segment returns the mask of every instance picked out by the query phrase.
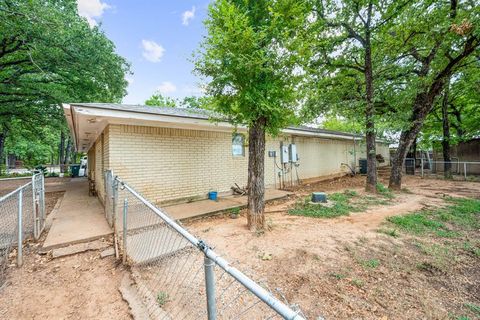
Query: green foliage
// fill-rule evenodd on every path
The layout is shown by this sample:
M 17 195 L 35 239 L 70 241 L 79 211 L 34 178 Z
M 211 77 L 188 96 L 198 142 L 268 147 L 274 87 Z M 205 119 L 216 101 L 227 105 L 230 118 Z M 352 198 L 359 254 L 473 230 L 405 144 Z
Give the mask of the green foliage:
M 235 124 L 250 127 L 260 119 L 266 120 L 265 129 L 272 134 L 277 134 L 280 129 L 296 122 L 295 107 L 301 97 L 296 87 L 303 78 L 296 71 L 299 67 L 299 60 L 302 56 L 299 52 L 302 28 L 307 18 L 308 12 L 305 2 L 292 0 L 249 0 L 245 1 L 227 0 L 218 0 L 210 4 L 205 24 L 208 34 L 202 43 L 195 62 L 195 69 L 198 74 L 210 80 L 206 89 L 208 95 L 212 97 L 211 108 Z
M 378 193 L 385 197 L 385 198 L 392 199 L 394 198 L 394 196 L 393 192 L 382 184 L 381 183 L 377 183 L 376 185 L 376 189 Z
M 424 210 L 402 216 L 395 216 L 387 218 L 388 221 L 394 224 L 400 229 L 407 232 L 419 235 L 428 234 L 434 234 L 440 237 L 458 237 L 461 233 L 451 229 L 456 226 L 469 230 L 479 229 L 480 225 L 480 200 L 475 199 L 455 198 L 449 198 L 448 200 L 451 204 L 443 208 Z
M 164 96 L 160 93 L 154 93 L 150 98 L 145 101 L 145 105 L 151 106 L 166 107 L 176 107 L 177 103 L 175 99 L 168 97 Z
M 325 119 L 321 122 L 321 127 L 325 129 L 344 132 L 355 133 L 359 134 L 365 132 L 365 127 L 362 123 L 362 121 L 352 121 L 346 118 L 343 118 L 336 115 L 327 114 Z
M 59 142 L 51 143 L 51 137 L 42 137 L 42 135 L 55 135 L 61 128 L 65 128 L 64 116 L 59 104 L 65 102 L 119 102 L 126 93 L 127 83 L 124 76 L 129 73 L 129 66 L 125 59 L 116 54 L 114 45 L 99 27 L 90 27 L 86 20 L 78 15 L 76 2 L 69 0 L 24 1 L 16 0 L 0 1 L 0 100 L 0 138 L 5 137 L 12 140 L 5 142 L 8 152 L 25 158 L 29 165 L 33 165 L 50 160 L 51 152 Z M 3 153 L 3 144 L 0 142 L 0 153 Z M 33 139 L 36 135 L 41 137 Z
M 211 98 L 209 97 L 203 96 L 199 97 L 195 96 L 188 96 L 183 98 L 183 100 L 179 101 L 179 106 L 184 108 L 203 109 L 208 109 L 208 107 L 211 102 Z
M 158 293 L 156 298 L 157 304 L 161 307 L 162 307 L 168 302 L 169 298 L 169 297 L 168 293 L 161 291 L 159 292 Z
M 230 211 L 231 214 L 238 215 L 240 214 L 240 208 L 238 207 L 234 207 L 236 208 L 231 208 Z
M 368 260 L 364 260 L 360 261 L 361 265 L 367 268 L 375 269 L 376 268 L 380 265 L 380 261 L 377 259 L 366 259 Z

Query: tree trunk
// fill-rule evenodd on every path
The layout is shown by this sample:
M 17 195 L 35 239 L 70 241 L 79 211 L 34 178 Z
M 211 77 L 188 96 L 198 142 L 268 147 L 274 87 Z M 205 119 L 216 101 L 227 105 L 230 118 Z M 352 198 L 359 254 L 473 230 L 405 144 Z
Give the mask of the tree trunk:
M 447 179 L 452 179 L 451 161 L 450 138 L 450 127 L 448 115 L 448 96 L 449 86 L 447 81 L 447 85 L 445 86 L 444 95 L 442 102 L 442 126 L 443 132 L 442 147 L 444 162 L 444 177 Z
M 64 161 L 65 163 L 65 138 L 63 130 L 62 129 L 60 137 L 59 150 L 59 158 L 60 172 L 63 173 L 65 172 Z
M 65 149 L 65 156 L 63 166 L 65 171 L 68 171 L 68 166 L 70 162 L 71 152 L 72 150 L 71 145 L 71 141 L 70 136 L 67 140 L 67 143 Z
M 4 157 L 4 146 L 7 134 L 6 131 L 2 131 L 4 132 L 0 132 L 0 161 L 2 161 L 0 165 L 0 174 L 3 174 L 2 170 L 1 170 L 3 163 L 6 163 L 5 159 L 9 156 L 7 155 L 6 154 L 4 159 L 3 155 Z M 8 170 L 8 168 L 5 169 Z
M 265 223 L 264 210 L 265 205 L 264 200 L 265 187 L 264 182 L 265 145 L 265 131 L 266 119 L 261 116 L 249 129 L 249 145 L 248 174 L 248 203 L 247 224 L 249 229 L 253 231 L 260 231 L 264 230 Z
M 433 98 L 425 93 L 420 93 L 416 98 L 412 115 L 410 118 L 411 128 L 402 131 L 400 136 L 399 145 L 392 161 L 391 175 L 389 181 L 389 188 L 393 190 L 400 190 L 401 188 L 402 173 L 405 159 L 411 146 L 421 129 L 424 121 L 427 115 L 431 110 L 433 105 Z
M 374 119 L 375 109 L 373 101 L 374 92 L 373 91 L 373 81 L 371 53 L 370 35 L 368 31 L 366 35 L 365 54 L 365 69 L 366 93 L 366 107 L 365 111 L 366 123 L 366 136 L 367 158 L 367 168 L 366 191 L 369 192 L 376 192 L 377 179 L 376 160 L 376 143 Z

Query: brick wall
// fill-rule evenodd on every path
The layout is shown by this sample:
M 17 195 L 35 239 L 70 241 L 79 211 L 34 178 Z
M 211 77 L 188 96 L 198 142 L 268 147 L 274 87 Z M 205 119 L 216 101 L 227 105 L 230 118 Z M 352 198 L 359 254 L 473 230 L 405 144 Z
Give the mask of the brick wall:
M 95 147 L 95 172 L 97 189 L 102 201 L 104 196 L 103 169 L 112 169 L 114 173 L 130 184 L 147 198 L 155 202 L 166 202 L 179 199 L 204 198 L 209 191 L 230 192 L 230 187 L 236 183 L 242 187 L 247 185 L 248 147 L 245 147 L 245 157 L 232 156 L 232 133 L 195 130 L 119 125 L 109 125 L 96 142 Z M 268 150 L 277 150 L 277 166 L 280 166 L 280 142 L 288 144 L 292 142 L 296 143 L 300 161 L 297 170 L 300 179 L 307 179 L 345 174 L 348 170 L 342 163 L 353 164 L 353 141 L 282 135 L 275 138 L 268 138 L 266 145 L 265 168 L 265 182 L 268 188 L 279 184 L 276 166 L 273 158 L 268 157 Z M 356 150 L 358 159 L 365 156 L 364 145 L 357 142 Z M 296 182 L 296 173 L 294 168 L 292 174 L 288 173 L 284 178 L 289 186 L 291 177 Z M 383 151 L 382 147 L 378 151 Z
M 104 159 L 105 153 L 104 155 L 103 140 L 104 134 L 101 134 L 95 143 L 95 169 L 94 173 L 95 187 L 100 200 L 103 204 L 104 200 L 104 181 L 103 177 L 104 165 Z

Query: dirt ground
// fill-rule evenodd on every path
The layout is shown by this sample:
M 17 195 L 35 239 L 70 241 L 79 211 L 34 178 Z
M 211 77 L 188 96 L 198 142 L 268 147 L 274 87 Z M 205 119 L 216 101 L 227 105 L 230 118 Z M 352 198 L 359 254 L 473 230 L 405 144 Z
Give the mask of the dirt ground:
M 31 177 L 23 177 L 25 178 L 13 179 L 0 179 L 0 196 L 5 195 L 19 187 L 31 181 Z M 49 178 L 45 178 L 45 184 L 46 192 L 57 192 L 64 191 L 63 184 L 67 183 L 71 179 L 69 178 L 47 177 Z
M 480 265 L 478 257 L 466 255 L 455 255 L 455 263 L 447 263 L 444 269 L 419 270 L 417 266 L 429 259 L 449 259 L 440 255 L 427 258 L 419 248 L 419 243 L 427 247 L 436 245 L 428 243 L 424 244 L 413 237 L 403 235 L 397 238 L 378 232 L 384 226 L 386 217 L 404 214 L 431 206 L 444 206 L 444 196 L 480 198 L 480 183 L 434 180 L 406 177 L 403 192 L 398 193 L 390 204 L 373 207 L 366 211 L 332 219 L 313 218 L 287 215 L 287 211 L 299 199 L 314 191 L 334 192 L 349 189 L 362 193 L 364 177 L 345 178 L 304 186 L 297 189 L 295 194 L 287 200 L 268 204 L 266 221 L 271 230 L 262 235 L 255 235 L 246 229 L 246 218 L 232 219 L 227 216 L 207 218 L 189 223 L 187 227 L 242 269 L 257 275 L 256 279 L 267 282 L 270 287 L 283 289 L 282 294 L 292 303 L 299 304 L 309 320 L 321 317 L 328 319 L 450 319 L 459 314 L 469 314 L 465 303 L 480 305 Z M 379 261 L 379 267 L 368 268 L 368 261 Z M 480 234 L 476 231 L 466 236 L 478 239 Z
M 348 189 L 361 193 L 365 177 L 345 178 L 302 186 L 290 198 L 269 203 L 266 208 L 268 231 L 261 235 L 254 234 L 246 229 L 246 218 L 232 219 L 227 216 L 218 216 L 190 222 L 186 224 L 189 229 L 242 270 L 255 275 L 255 279 L 268 283 L 270 288 L 279 288 L 288 301 L 300 305 L 308 319 L 423 319 L 456 319 L 455 315 L 468 314 L 466 301 L 480 306 L 480 265 L 478 257 L 466 255 L 456 255 L 453 263 L 442 261 L 446 266 L 441 269 L 434 267 L 418 270 L 417 265 L 426 261 L 421 249 L 433 244 L 405 235 L 395 238 L 378 232 L 385 222 L 386 217 L 403 214 L 431 206 L 443 206 L 445 195 L 480 198 L 480 183 L 420 179 L 406 176 L 403 192 L 397 193 L 389 205 L 380 205 L 361 212 L 333 219 L 312 218 L 288 215 L 287 210 L 312 191 L 324 191 L 328 193 Z M 0 319 L 130 319 L 129 309 L 117 290 L 125 271 L 113 258 L 99 259 L 99 252 L 94 251 L 58 259 L 38 254 L 36 245 L 32 244 L 26 250 L 25 266 L 21 268 L 11 267 L 6 283 L 0 289 Z M 51 209 L 61 193 L 48 192 L 47 207 Z M 372 259 L 378 259 L 379 267 L 371 268 L 364 265 Z M 480 232 L 476 231 L 466 237 L 478 238 Z
M 12 253 L 12 262 L 8 269 L 6 282 L 0 285 L 0 319 L 122 319 L 131 319 L 127 303 L 123 301 L 118 289 L 122 278 L 126 271 L 113 257 L 101 259 L 98 251 L 93 251 L 61 258 L 52 259 L 50 254 L 38 254 L 39 248 L 46 236 L 45 232 L 38 243 L 31 242 L 25 245 L 24 252 L 24 264 L 22 268 L 16 268 Z M 63 195 L 64 191 L 46 192 L 46 213 L 50 214 L 56 203 Z M 56 186 L 63 181 L 54 181 Z
M 22 268 L 12 267 L 6 283 L 0 289 L 0 319 L 131 319 L 128 306 L 123 300 L 118 290 L 119 285 L 125 271 L 115 261 L 114 257 L 100 259 L 99 253 L 94 251 L 52 260 L 47 256 L 41 256 L 33 252 L 27 254 Z

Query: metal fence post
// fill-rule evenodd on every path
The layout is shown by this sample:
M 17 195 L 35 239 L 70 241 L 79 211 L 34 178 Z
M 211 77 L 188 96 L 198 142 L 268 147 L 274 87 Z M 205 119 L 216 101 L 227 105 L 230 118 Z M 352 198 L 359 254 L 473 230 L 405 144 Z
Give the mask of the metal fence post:
M 466 181 L 467 179 L 467 169 L 466 171 L 467 167 L 467 164 L 468 163 L 464 162 L 464 177 Z
M 424 165 L 423 158 L 421 158 L 421 176 L 423 179 L 424 175 Z
M 212 260 L 206 256 L 204 258 L 205 282 L 206 290 L 207 304 L 208 320 L 216 320 L 216 313 L 215 290 L 215 283 L 214 268 L 215 264 L 213 260 Z
M 23 265 L 23 251 L 22 253 L 23 247 L 22 248 L 23 242 L 23 230 L 22 226 L 23 206 L 23 188 L 19 190 L 18 199 L 18 237 L 17 242 L 18 240 L 17 249 L 17 266 L 20 267 Z
M 38 215 L 39 213 L 37 209 L 36 188 L 35 182 L 36 176 L 36 174 L 33 174 L 32 179 L 32 199 L 33 219 L 33 224 L 34 238 L 36 241 L 39 237 L 39 217 Z
M 114 232 L 116 232 L 116 221 L 117 217 L 116 209 L 117 205 L 118 189 L 118 184 L 115 178 L 112 177 L 112 219 Z
M 128 198 L 125 198 L 124 202 L 123 213 L 123 263 L 126 263 L 127 259 L 127 218 L 128 202 Z

